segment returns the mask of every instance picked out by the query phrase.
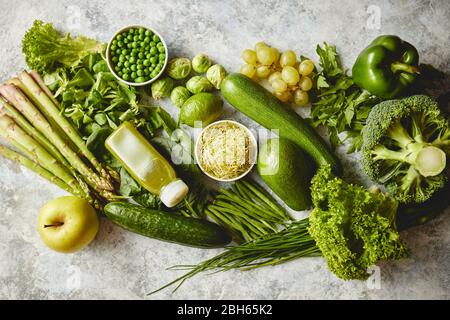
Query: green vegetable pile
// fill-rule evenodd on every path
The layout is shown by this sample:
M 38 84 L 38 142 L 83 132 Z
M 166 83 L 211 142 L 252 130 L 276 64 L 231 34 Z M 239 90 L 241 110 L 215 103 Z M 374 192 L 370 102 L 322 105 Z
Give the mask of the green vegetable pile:
M 367 269 L 381 261 L 401 259 L 409 255 L 398 231 L 428 221 L 449 204 L 447 159 L 450 155 L 450 121 L 433 98 L 423 95 L 402 97 L 425 80 L 418 72 L 419 54 L 412 45 L 395 36 L 379 36 L 359 55 L 350 78 L 341 64 L 335 47 L 326 43 L 316 48 L 322 70 L 316 70 L 312 61 L 301 56 L 299 66 L 294 51 L 281 53 L 260 42 L 256 51 L 246 50 L 244 56 L 252 75 L 259 74 L 264 79 L 283 62 L 284 70 L 271 75 L 275 87 L 285 86 L 275 96 L 249 77 L 249 72 L 228 75 L 225 69 L 202 53 L 191 59 L 179 57 L 170 60 L 162 77 L 153 82 L 148 93 L 119 81 L 109 69 L 103 43 L 81 36 L 73 37 L 59 33 L 52 25 L 36 20 L 23 39 L 23 51 L 28 66 L 36 71 L 21 73 L 0 86 L 0 134 L 12 147 L 0 146 L 0 154 L 25 166 L 67 191 L 87 200 L 99 210 L 106 208 L 106 216 L 126 229 L 157 239 L 201 247 L 225 246 L 232 237 L 238 245 L 227 246 L 224 252 L 197 265 L 177 266 L 188 273 L 152 293 L 174 284 L 179 285 L 200 272 L 255 268 L 287 262 L 300 257 L 324 256 L 330 270 L 340 279 L 368 279 Z M 302 210 L 314 206 L 308 218 L 295 221 L 270 193 L 254 180 L 248 177 L 212 194 L 205 186 L 201 172 L 194 160 L 193 138 L 179 124 L 194 127 L 200 120 L 203 126 L 213 122 L 222 115 L 224 103 L 216 89 L 220 90 L 227 102 L 267 129 L 278 129 L 281 139 L 270 139 L 261 148 L 257 166 L 262 179 L 291 209 Z M 173 209 L 165 208 L 158 197 L 141 186 L 104 147 L 105 140 L 123 121 L 130 121 L 166 159 L 172 160 L 176 175 L 188 183 L 190 191 L 181 203 Z M 118 77 L 138 83 L 157 77 L 168 54 L 159 38 L 148 30 L 132 28 L 116 37 L 111 44 L 111 60 Z M 285 80 L 299 92 L 311 91 L 312 102 L 310 124 L 327 127 L 333 148 L 351 138 L 348 152 L 361 151 L 361 163 L 364 171 L 372 180 L 385 186 L 388 193 L 382 193 L 378 187 L 369 189 L 346 182 L 340 176 L 342 169 L 339 159 L 307 122 L 286 107 L 282 93 L 287 90 Z M 178 123 L 162 108 L 147 101 L 169 98 L 179 110 Z M 296 101 L 297 105 L 305 105 L 311 95 L 307 94 Z M 131 199 L 139 205 L 126 203 Z
M 189 270 L 186 274 L 150 294 L 157 292 L 171 285 L 178 283 L 176 289 L 186 280 L 204 271 L 223 271 L 233 269 L 241 269 L 245 270 L 283 263 L 302 257 L 323 255 L 331 271 L 343 280 L 368 278 L 367 268 L 380 261 L 398 259 L 407 257 L 408 253 L 400 239 L 396 226 L 397 216 L 397 201 L 377 191 L 370 191 L 360 186 L 349 184 L 332 173 L 330 166 L 323 166 L 316 174 L 312 180 L 311 193 L 314 208 L 309 217 L 291 223 L 283 230 L 260 237 L 236 246 L 227 247 L 225 252 L 194 266 L 184 265 L 173 267 L 176 269 Z

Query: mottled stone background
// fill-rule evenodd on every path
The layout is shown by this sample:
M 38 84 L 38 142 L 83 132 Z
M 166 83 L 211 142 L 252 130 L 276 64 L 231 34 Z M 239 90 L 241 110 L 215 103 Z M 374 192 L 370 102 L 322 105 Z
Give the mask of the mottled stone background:
M 172 55 L 180 54 L 190 56 L 203 51 L 230 70 L 237 70 L 241 64 L 240 51 L 263 39 L 281 49 L 292 49 L 304 55 L 315 57 L 315 44 L 325 41 L 336 44 L 346 66 L 350 68 L 359 51 L 378 34 L 396 34 L 416 45 L 423 61 L 450 72 L 450 50 L 450 3 L 446 1 L 256 1 L 154 1 L 94 0 L 14 1 L 0 0 L 1 19 L 0 24 L 0 80 L 5 80 L 25 67 L 21 49 L 21 38 L 34 19 L 42 19 L 53 23 L 62 30 L 87 35 L 105 41 L 119 28 L 129 24 L 141 24 L 154 27 L 165 37 Z M 166 283 L 182 273 L 165 269 L 176 264 L 194 264 L 221 251 L 189 248 L 148 239 L 123 230 L 103 218 L 97 240 L 84 251 L 71 255 L 63 255 L 52 252 L 43 245 L 36 231 L 36 220 L 39 208 L 49 200 L 64 193 L 24 168 L 1 158 L 0 163 L 0 298 L 7 299 L 135 299 L 146 298 L 146 293 Z M 220 299 L 349 299 L 450 298 L 450 216 L 448 211 L 431 223 L 402 233 L 412 254 L 410 259 L 381 265 L 381 277 L 380 288 L 356 281 L 342 282 L 329 272 L 323 260 L 319 258 L 302 259 L 284 265 L 246 272 L 233 271 L 211 275 L 201 275 L 189 281 L 173 295 L 169 289 L 159 293 L 152 298 L 195 299 L 201 298 Z M 348 157 L 343 147 L 339 152 L 348 167 L 347 176 L 364 181 L 358 174 L 356 156 Z M 252 126 L 253 122 L 241 116 L 228 107 L 226 117 L 235 117 Z

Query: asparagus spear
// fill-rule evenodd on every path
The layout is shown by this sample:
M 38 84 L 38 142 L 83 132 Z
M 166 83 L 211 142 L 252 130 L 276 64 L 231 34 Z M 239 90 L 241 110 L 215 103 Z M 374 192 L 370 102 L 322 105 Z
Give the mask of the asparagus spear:
M 70 169 L 70 165 L 67 161 L 58 150 L 44 135 L 31 125 L 27 119 L 25 119 L 21 113 L 1 97 L 0 98 L 0 108 L 3 107 L 8 115 L 25 131 L 33 138 L 39 143 L 53 156 L 60 162 L 68 168 Z
M 10 84 L 4 84 L 0 86 L 0 93 L 8 100 L 39 130 L 48 137 L 66 158 L 71 165 L 85 178 L 86 182 L 96 190 L 100 192 L 103 190 L 112 191 L 113 187 L 111 183 L 101 178 L 86 165 L 55 131 L 43 115 L 39 111 L 18 88 Z
M 45 84 L 44 80 L 42 78 L 37 71 L 34 70 L 29 73 L 29 74 L 39 86 L 43 92 L 45 92 L 47 96 L 51 99 L 55 106 L 59 106 L 59 104 L 53 94 Z
M 60 127 L 56 121 L 45 111 L 47 110 L 42 110 L 39 105 L 39 101 L 38 101 L 32 96 L 32 92 L 25 86 L 21 80 L 15 77 L 7 81 L 6 84 L 11 84 L 17 87 L 27 98 L 31 100 L 31 102 L 43 115 L 49 123 L 57 135 L 64 140 L 65 143 L 73 150 L 77 150 L 76 145 L 69 139 L 65 133 Z
M 85 194 L 74 177 L 70 173 L 67 169 L 49 154 L 45 149 L 18 126 L 11 117 L 5 114 L 0 114 L 0 134 L 13 145 L 24 151 L 32 160 L 49 171 L 52 172 L 69 186 L 72 188 L 72 193 L 86 198 L 86 197 L 90 196 Z
M 83 154 L 94 167 L 98 173 L 107 180 L 111 180 L 108 173 L 94 155 L 87 147 L 84 140 L 80 136 L 70 121 L 61 114 L 59 109 L 47 95 L 26 71 L 22 71 L 18 76 L 30 93 L 30 98 L 34 101 L 38 101 L 37 105 L 41 111 L 44 110 L 62 128 L 67 135 L 75 144 Z
M 37 71 L 33 70 L 29 74 L 39 86 L 47 95 L 52 101 L 56 107 L 57 106 L 59 110 L 61 108 L 60 107 L 59 103 L 47 86 L 46 86 L 44 81 Z M 120 177 L 117 172 L 113 169 L 109 168 L 106 165 L 106 169 L 109 174 L 116 182 L 120 182 Z
M 19 153 L 12 150 L 7 147 L 0 144 L 0 155 L 13 161 L 17 162 L 38 174 L 42 177 L 58 186 L 62 189 L 70 193 L 74 193 L 74 190 L 62 180 L 38 164 L 32 161 Z

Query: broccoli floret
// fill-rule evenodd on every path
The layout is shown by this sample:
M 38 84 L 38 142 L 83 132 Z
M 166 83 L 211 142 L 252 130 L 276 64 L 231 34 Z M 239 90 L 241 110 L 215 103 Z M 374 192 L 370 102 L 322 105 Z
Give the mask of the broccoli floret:
M 26 62 L 29 67 L 42 73 L 47 73 L 54 70 L 58 65 L 62 65 L 66 67 L 76 67 L 82 60 L 82 59 L 91 53 L 102 53 L 105 48 L 104 44 L 100 43 L 95 40 L 80 36 L 73 38 L 68 34 L 64 36 L 57 31 L 51 24 L 43 22 L 39 20 L 35 20 L 33 25 L 26 33 L 22 41 L 22 50 L 25 56 Z
M 310 226 L 309 231 L 326 260 L 330 270 L 343 280 L 358 279 L 364 280 L 368 278 L 367 268 L 381 260 L 398 259 L 406 257 L 408 253 L 402 242 L 396 229 L 397 201 L 376 190 L 368 190 L 362 187 L 349 184 L 333 175 L 330 167 L 321 167 L 312 180 L 311 193 L 314 208 L 309 217 Z
M 363 130 L 363 142 L 361 160 L 363 169 L 370 178 L 377 182 L 385 185 L 388 191 L 394 198 L 403 203 L 422 203 L 431 197 L 433 193 L 442 188 L 447 180 L 446 159 L 450 152 L 450 134 L 449 123 L 440 110 L 436 101 L 429 97 L 422 95 L 416 95 L 404 99 L 384 101 L 373 108 Z

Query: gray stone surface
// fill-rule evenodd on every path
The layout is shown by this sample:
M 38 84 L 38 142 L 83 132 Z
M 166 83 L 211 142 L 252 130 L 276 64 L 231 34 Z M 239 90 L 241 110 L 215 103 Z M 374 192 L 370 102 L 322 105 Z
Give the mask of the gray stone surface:
M 350 67 L 359 51 L 376 35 L 389 33 L 396 34 L 414 43 L 420 51 L 423 62 L 431 63 L 445 71 L 450 72 L 449 29 L 450 5 L 448 1 L 317 1 L 146 1 L 92 0 L 12 1 L 0 0 L 2 15 L 0 23 L 0 80 L 6 80 L 25 67 L 21 49 L 21 38 L 35 18 L 52 22 L 62 30 L 94 37 L 106 41 L 118 28 L 130 24 L 142 24 L 154 27 L 165 37 L 172 55 L 180 54 L 191 56 L 199 52 L 205 52 L 229 70 L 237 70 L 241 64 L 240 51 L 263 39 L 281 49 L 293 49 L 300 54 L 317 58 L 314 51 L 317 43 L 324 41 L 336 44 L 346 66 Z M 182 274 L 178 271 L 167 271 L 167 267 L 178 264 L 193 264 L 217 254 L 220 250 L 204 250 L 189 248 L 148 239 L 126 231 L 103 219 L 96 241 L 84 251 L 71 255 L 57 254 L 46 248 L 35 231 L 38 209 L 47 201 L 64 193 L 24 168 L 1 158 L 0 163 L 0 298 L 5 299 L 137 299 L 146 298 L 145 294 Z M 411 259 L 381 265 L 381 277 L 380 288 L 373 288 L 365 282 L 352 281 L 342 282 L 329 272 L 321 258 L 302 259 L 283 265 L 245 272 L 232 271 L 213 275 L 201 275 L 189 281 L 174 294 L 168 289 L 151 298 L 195 299 L 199 298 L 222 299 L 383 299 L 450 298 L 450 217 L 448 211 L 432 223 L 403 232 L 404 240 L 412 252 Z M 344 149 L 339 149 L 341 158 L 347 158 L 348 176 L 358 177 L 357 156 L 347 157 Z M 226 117 L 233 117 L 253 126 L 251 121 L 241 116 L 228 107 Z M 380 25 L 372 16 L 380 11 Z

